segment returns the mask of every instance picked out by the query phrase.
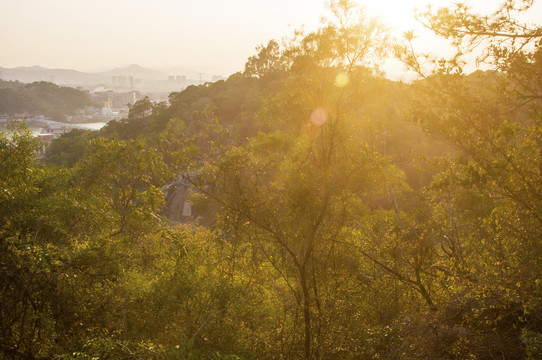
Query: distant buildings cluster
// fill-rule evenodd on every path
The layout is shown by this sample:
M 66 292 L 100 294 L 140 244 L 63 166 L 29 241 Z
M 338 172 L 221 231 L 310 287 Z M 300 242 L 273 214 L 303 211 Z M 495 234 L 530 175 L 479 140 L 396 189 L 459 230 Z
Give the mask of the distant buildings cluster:
M 41 133 L 37 135 L 41 141 L 42 147 L 41 152 L 44 153 L 46 148 L 50 145 L 53 140 L 68 132 L 72 131 L 72 128 L 64 125 L 51 123 L 48 123 L 44 128 L 43 126 Z
M 186 76 L 182 75 L 169 75 L 168 78 L 168 82 L 181 84 L 183 85 L 185 84 L 187 80 Z
M 88 93 L 92 101 L 97 104 L 102 104 L 101 108 L 118 109 L 122 109 L 126 108 L 129 104 L 131 105 L 138 101 L 142 99 L 142 97 L 139 91 L 117 92 L 111 89 L 107 89 L 100 87 Z

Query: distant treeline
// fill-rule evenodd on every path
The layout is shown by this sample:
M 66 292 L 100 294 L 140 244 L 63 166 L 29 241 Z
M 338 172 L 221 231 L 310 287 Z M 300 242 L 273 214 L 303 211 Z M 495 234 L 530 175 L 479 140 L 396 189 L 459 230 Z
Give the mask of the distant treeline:
M 26 84 L 15 81 L 6 81 L 0 80 L 0 113 L 12 115 L 18 113 L 41 114 L 51 117 L 56 120 L 64 120 L 66 115 L 72 114 L 78 109 L 92 104 L 91 100 L 85 92 L 69 87 L 59 86 L 52 83 L 43 81 Z

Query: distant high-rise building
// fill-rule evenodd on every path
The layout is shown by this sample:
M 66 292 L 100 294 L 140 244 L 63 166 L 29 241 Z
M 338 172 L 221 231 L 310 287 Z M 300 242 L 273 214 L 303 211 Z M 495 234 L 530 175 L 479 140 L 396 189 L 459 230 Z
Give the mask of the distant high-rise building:
M 128 85 L 128 77 L 126 76 L 119 76 L 117 77 L 118 81 L 118 86 L 121 87 L 127 87 Z
M 140 99 L 140 95 L 139 91 L 132 91 L 131 93 L 132 97 L 131 101 L 133 101 L 130 103 L 134 104 L 136 102 Z

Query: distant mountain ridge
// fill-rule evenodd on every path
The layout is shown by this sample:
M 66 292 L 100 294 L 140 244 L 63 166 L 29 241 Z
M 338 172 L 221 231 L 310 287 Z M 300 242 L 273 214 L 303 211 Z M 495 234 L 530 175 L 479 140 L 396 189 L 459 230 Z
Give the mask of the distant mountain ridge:
M 99 72 L 86 72 L 70 69 L 51 69 L 39 66 L 38 65 L 27 67 L 6 68 L 0 67 L 0 80 L 14 80 L 26 83 L 41 81 L 48 81 L 63 85 L 77 86 L 107 84 L 111 84 L 113 76 L 125 76 L 143 80 L 156 81 L 167 80 L 168 75 L 184 75 L 188 77 L 194 77 L 198 72 L 194 70 L 186 68 L 178 68 L 174 70 L 184 70 L 184 74 L 177 71 L 171 73 L 147 68 L 136 64 L 132 64 L 125 67 L 116 68 L 111 70 Z M 208 74 L 202 74 L 207 78 L 211 76 Z
M 13 69 L 0 67 L 1 77 L 2 80 L 15 80 L 26 83 L 41 81 L 47 81 L 69 85 L 98 83 L 103 81 L 104 77 L 99 74 L 84 73 L 76 70 L 66 69 L 49 69 L 38 66 L 34 66 L 30 67 L 18 67 Z

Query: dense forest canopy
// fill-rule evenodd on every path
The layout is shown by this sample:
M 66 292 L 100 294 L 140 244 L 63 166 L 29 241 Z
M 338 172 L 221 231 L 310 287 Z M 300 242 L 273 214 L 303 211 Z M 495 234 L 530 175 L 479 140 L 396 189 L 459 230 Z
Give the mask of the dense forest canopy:
M 422 22 L 458 47 L 458 57 L 449 61 L 416 53 L 408 33 L 405 46 L 398 46 L 378 21 L 370 20 L 350 0 L 331 1 L 330 19 L 314 32 L 298 33 L 285 44 L 271 40 L 247 60 L 245 71 L 222 81 L 170 94 L 169 104 L 141 100 L 132 106 L 128 118 L 111 122 L 99 132 L 72 132 L 53 142 L 43 160 L 36 160 L 38 142 L 18 123 L 0 138 L 0 355 L 8 359 L 542 359 L 542 32 L 540 26 L 520 24 L 515 16 L 532 5 L 532 1 L 507 1 L 494 15 L 474 15 L 463 4 L 420 14 Z M 189 221 L 173 222 L 164 217 L 167 196 L 179 183 L 186 187 L 193 210 Z M 382 59 L 396 54 L 421 77 L 410 85 L 384 79 L 379 71 Z M 492 71 L 463 74 L 461 56 L 476 46 L 483 48 L 483 60 L 493 65 Z

